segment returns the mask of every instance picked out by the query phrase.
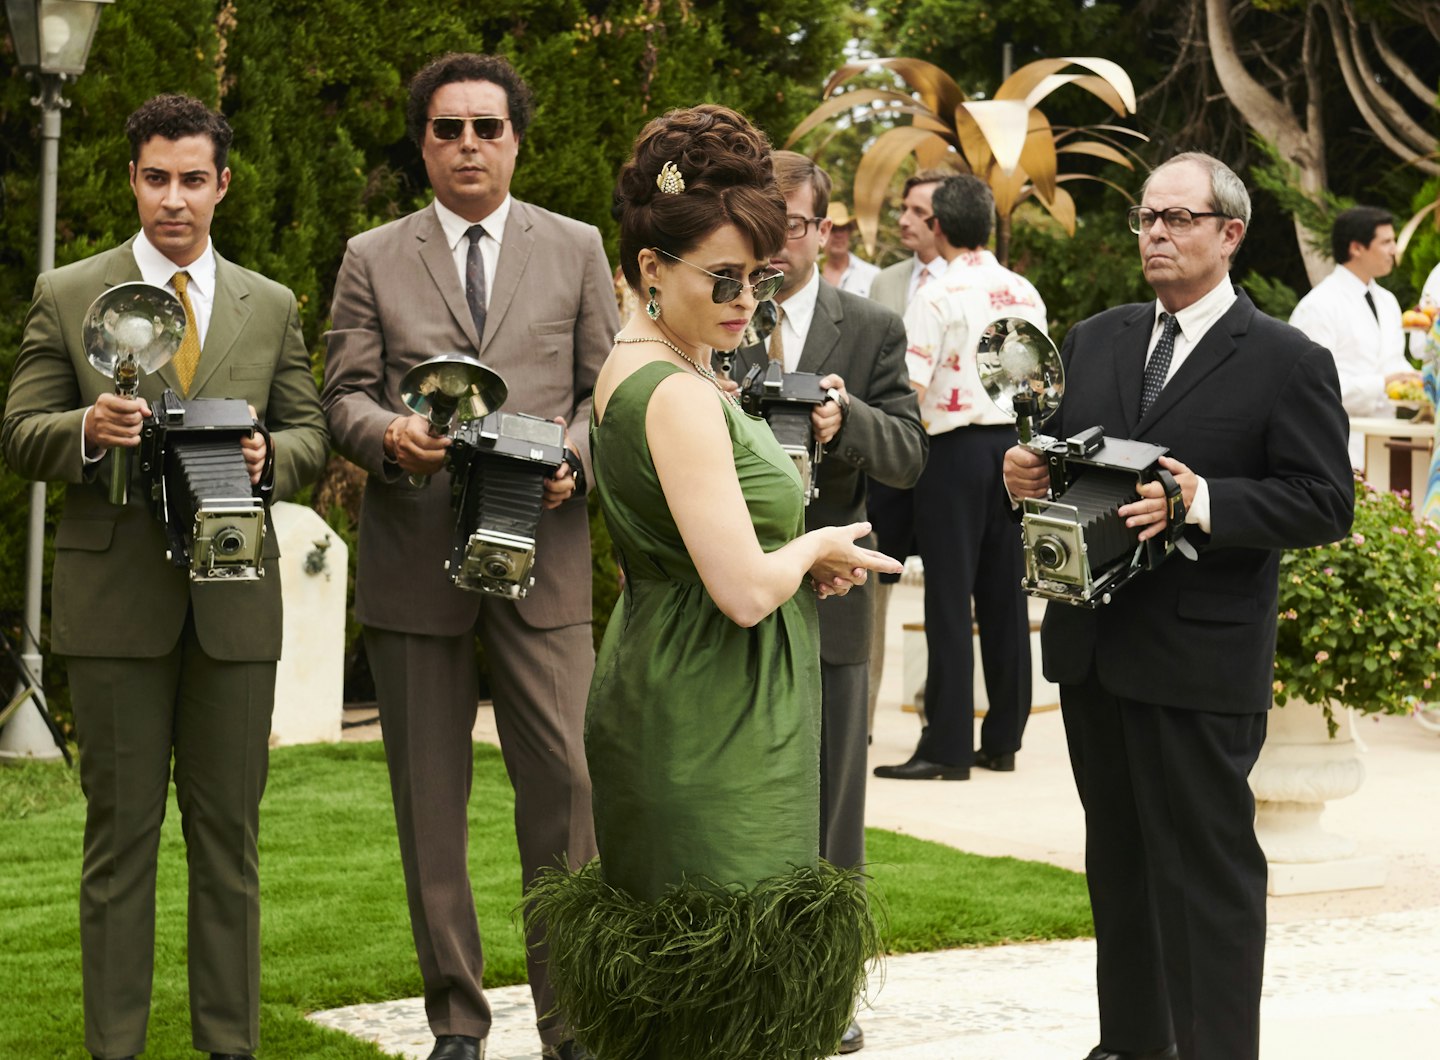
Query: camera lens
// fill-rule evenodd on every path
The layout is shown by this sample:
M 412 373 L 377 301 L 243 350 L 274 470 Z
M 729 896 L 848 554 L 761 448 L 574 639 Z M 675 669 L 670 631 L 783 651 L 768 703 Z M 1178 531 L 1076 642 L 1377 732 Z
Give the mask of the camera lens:
M 215 534 L 213 541 L 213 547 L 215 552 L 228 557 L 236 555 L 245 547 L 246 541 L 245 536 L 239 529 L 232 527 L 225 527 Z
M 482 558 L 481 565 L 483 570 L 487 576 L 498 579 L 502 579 L 513 575 L 514 567 L 511 557 L 504 553 L 492 553 Z
M 1034 546 L 1034 551 L 1037 563 L 1043 569 L 1052 571 L 1062 569 L 1069 557 L 1069 553 L 1064 543 L 1056 537 L 1048 535 L 1039 539 Z

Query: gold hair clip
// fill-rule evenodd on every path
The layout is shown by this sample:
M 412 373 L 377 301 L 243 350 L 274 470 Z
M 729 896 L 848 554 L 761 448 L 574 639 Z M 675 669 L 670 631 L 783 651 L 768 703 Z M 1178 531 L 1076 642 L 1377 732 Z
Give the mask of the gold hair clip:
M 685 190 L 685 182 L 676 164 L 672 161 L 668 161 L 662 167 L 657 177 L 656 182 L 661 193 L 670 195 L 679 194 Z

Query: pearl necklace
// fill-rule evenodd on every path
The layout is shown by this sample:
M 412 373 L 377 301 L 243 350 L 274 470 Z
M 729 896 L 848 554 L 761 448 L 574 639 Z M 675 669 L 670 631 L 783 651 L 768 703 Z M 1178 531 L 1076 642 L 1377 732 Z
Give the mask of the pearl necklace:
M 733 394 L 722 387 L 715 372 L 708 366 L 697 361 L 672 342 L 663 337 L 617 337 L 613 340 L 617 344 L 655 342 L 667 347 L 695 369 L 698 374 L 712 383 L 729 402 L 739 408 L 740 403 Z

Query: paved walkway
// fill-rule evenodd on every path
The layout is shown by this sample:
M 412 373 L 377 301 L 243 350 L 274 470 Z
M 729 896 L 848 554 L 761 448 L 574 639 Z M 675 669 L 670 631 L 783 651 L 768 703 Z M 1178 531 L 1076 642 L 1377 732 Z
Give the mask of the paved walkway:
M 1440 737 L 1423 730 L 1412 719 L 1388 718 L 1360 723 L 1368 777 L 1359 792 L 1327 809 L 1326 827 L 1360 840 L 1362 852 L 1384 857 L 1390 869 L 1387 884 L 1377 889 L 1271 899 L 1263 1016 L 1262 1060 L 1408 1060 L 1440 1056 L 1440 881 Z M 922 954 L 889 959 L 871 985 L 870 1009 L 861 1013 L 870 1060 L 1080 1060 L 1098 1038 L 1093 985 L 1094 942 L 1084 940 Z M 976 773 L 969 783 L 870 781 L 867 822 L 988 855 L 1014 855 L 1080 870 L 1083 862 L 1083 822 L 1070 777 L 1059 714 L 1033 715 L 1015 774 Z M 912 752 L 919 720 L 899 710 L 900 624 L 920 620 L 920 590 L 902 585 L 894 593 L 885 678 L 871 764 L 902 761 Z M 376 1042 L 399 1056 L 424 1059 L 432 1045 L 419 999 L 316 1013 L 313 1019 Z M 532 1060 L 538 1053 L 528 987 L 489 991 L 495 1015 L 488 1060 Z M 482 710 L 476 736 L 493 740 L 493 720 Z

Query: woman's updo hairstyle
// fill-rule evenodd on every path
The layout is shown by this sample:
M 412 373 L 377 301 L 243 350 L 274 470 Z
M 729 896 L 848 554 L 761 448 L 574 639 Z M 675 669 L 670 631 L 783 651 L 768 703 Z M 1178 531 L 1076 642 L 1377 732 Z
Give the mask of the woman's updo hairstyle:
M 752 243 L 756 257 L 763 261 L 779 251 L 786 242 L 785 202 L 775 182 L 768 139 L 736 111 L 718 105 L 706 104 L 672 111 L 648 123 L 637 138 L 631 160 L 621 169 L 615 193 L 615 212 L 620 222 L 620 249 L 623 273 L 631 288 L 641 294 L 638 253 L 645 248 L 656 248 L 681 258 L 713 231 L 728 223 L 736 226 Z M 684 186 L 677 194 L 664 192 L 656 182 L 666 164 L 672 162 Z

